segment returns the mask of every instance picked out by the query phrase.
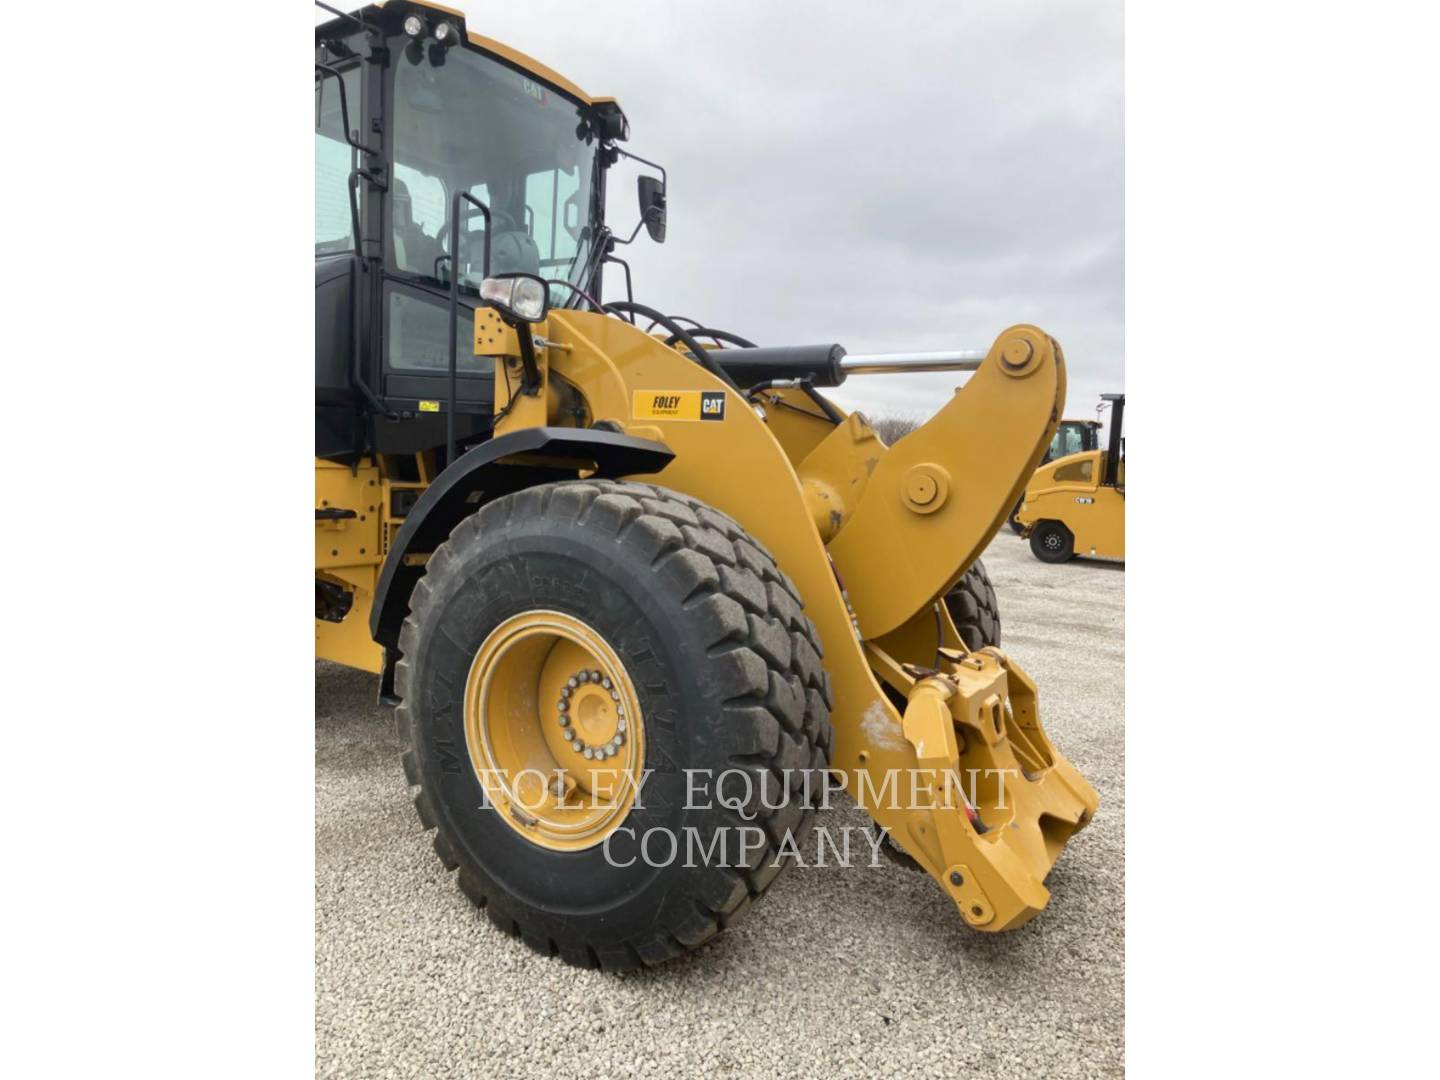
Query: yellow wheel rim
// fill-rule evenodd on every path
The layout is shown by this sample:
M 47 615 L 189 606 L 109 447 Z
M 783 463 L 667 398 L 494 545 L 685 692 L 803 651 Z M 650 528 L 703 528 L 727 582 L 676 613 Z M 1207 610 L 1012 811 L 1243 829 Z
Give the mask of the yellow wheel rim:
M 464 706 L 465 732 L 470 759 L 491 804 L 505 823 L 534 844 L 557 851 L 579 851 L 601 843 L 618 828 L 634 803 L 644 764 L 644 727 L 634 687 L 618 655 L 597 631 L 575 617 L 547 609 L 511 616 L 492 632 L 477 651 L 467 679 Z

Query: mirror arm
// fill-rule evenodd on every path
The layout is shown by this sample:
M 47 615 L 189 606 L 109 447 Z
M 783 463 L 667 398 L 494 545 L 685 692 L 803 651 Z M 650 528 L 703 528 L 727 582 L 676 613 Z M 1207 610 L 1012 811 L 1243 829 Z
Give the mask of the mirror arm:
M 642 215 L 635 228 L 627 239 L 622 239 L 612 234 L 610 238 L 611 242 L 616 245 L 627 245 L 633 242 L 636 238 L 641 228 L 645 225 L 646 220 Z
M 651 167 L 660 173 L 662 192 L 668 191 L 668 175 L 666 170 L 663 166 L 624 149 L 617 144 L 611 143 L 608 148 L 619 155 Z M 635 240 L 642 226 L 646 225 L 646 219 L 643 215 L 628 239 L 622 240 L 617 237 L 613 239 L 614 244 L 627 245 Z
M 378 36 L 380 32 L 378 28 L 365 22 L 354 14 L 343 11 L 319 0 L 315 0 L 315 6 L 320 8 L 338 17 L 349 21 L 367 33 Z
M 665 168 L 658 163 L 650 161 L 623 149 L 617 145 L 611 143 L 610 148 L 620 155 L 642 163 L 656 169 L 661 175 L 662 186 L 668 185 L 668 177 Z
M 360 142 L 351 133 L 347 97 L 342 73 L 335 67 L 316 61 L 315 66 L 316 70 L 321 73 L 321 80 L 328 76 L 332 76 L 336 79 L 338 88 L 342 123 L 346 142 L 353 148 L 372 157 L 379 157 L 380 151 Z

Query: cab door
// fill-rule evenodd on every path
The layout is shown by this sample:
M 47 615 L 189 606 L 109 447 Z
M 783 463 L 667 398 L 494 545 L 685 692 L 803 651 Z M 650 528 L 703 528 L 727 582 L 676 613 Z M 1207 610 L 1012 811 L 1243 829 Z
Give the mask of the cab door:
M 385 452 L 411 453 L 444 444 L 449 392 L 450 295 L 448 285 L 451 264 L 447 231 L 449 194 L 441 180 L 412 165 L 397 161 L 388 200 L 387 248 L 381 302 L 381 397 L 406 423 L 376 427 Z M 456 339 L 457 436 L 463 440 L 486 434 L 490 428 L 494 402 L 494 362 L 474 354 L 474 308 L 478 300 L 472 288 L 461 288 Z M 483 238 L 483 225 L 464 219 L 461 230 L 468 244 Z

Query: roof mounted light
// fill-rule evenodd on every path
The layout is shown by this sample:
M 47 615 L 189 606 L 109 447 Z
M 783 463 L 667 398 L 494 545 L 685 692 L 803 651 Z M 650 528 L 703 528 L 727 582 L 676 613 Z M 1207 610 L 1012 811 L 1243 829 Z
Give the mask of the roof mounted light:
M 481 283 L 480 292 L 481 298 L 504 313 L 520 321 L 534 323 L 544 320 L 548 312 L 548 288 L 545 282 L 537 276 L 521 273 L 509 273 L 486 278 Z
M 630 133 L 628 120 L 618 104 L 612 100 L 601 100 L 594 106 L 600 125 L 600 134 L 606 141 L 628 141 Z
M 418 40 L 427 35 L 427 27 L 424 19 L 416 14 L 409 14 L 404 20 L 402 25 L 405 33 L 410 37 Z
M 436 42 L 447 49 L 460 42 L 460 33 L 455 24 L 447 20 L 441 20 L 436 26 L 433 33 Z

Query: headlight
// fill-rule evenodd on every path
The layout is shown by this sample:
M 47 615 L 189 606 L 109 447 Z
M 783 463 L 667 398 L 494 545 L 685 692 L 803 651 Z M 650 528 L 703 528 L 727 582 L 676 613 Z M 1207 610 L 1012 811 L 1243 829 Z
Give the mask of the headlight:
M 411 14 L 404 19 L 403 25 L 403 29 L 406 34 L 412 38 L 419 39 L 425 36 L 426 30 L 426 23 L 419 15 Z
M 441 21 L 435 26 L 434 35 L 435 41 L 444 47 L 449 48 L 458 43 L 460 34 L 454 24 L 448 21 Z
M 540 322 L 546 317 L 548 310 L 548 286 L 539 278 L 530 274 L 514 273 L 483 279 L 480 289 L 480 295 L 484 300 L 519 320 L 530 323 Z

